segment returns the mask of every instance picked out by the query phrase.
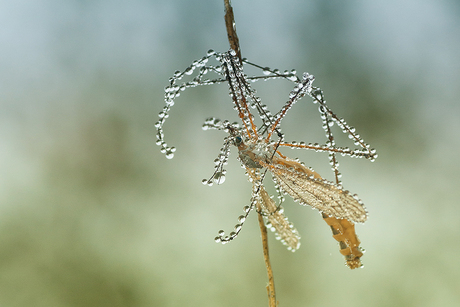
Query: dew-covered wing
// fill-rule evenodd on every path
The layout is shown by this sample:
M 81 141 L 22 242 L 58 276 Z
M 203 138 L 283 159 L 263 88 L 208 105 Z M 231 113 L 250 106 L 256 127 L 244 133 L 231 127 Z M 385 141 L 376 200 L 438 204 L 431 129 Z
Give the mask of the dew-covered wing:
M 300 246 L 300 237 L 298 231 L 294 227 L 292 223 L 290 223 L 283 213 L 283 210 L 277 206 L 275 202 L 269 195 L 262 186 L 259 192 L 259 202 L 261 206 L 266 219 L 268 222 L 267 227 L 277 234 L 277 239 L 280 239 L 283 244 L 287 246 L 289 250 L 296 251 Z
M 344 190 L 332 183 L 320 178 L 314 178 L 311 174 L 303 173 L 279 164 L 273 164 L 269 166 L 270 170 L 274 176 L 276 181 L 284 192 L 288 194 L 296 201 L 302 204 L 309 205 L 318 210 L 336 218 L 349 220 L 358 223 L 362 223 L 366 221 L 367 217 L 367 212 L 361 201 L 355 196 Z

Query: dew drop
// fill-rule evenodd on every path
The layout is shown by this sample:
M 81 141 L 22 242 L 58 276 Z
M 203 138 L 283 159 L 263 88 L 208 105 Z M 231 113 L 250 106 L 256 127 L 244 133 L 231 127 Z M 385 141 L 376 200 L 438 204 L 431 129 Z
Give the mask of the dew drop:
M 190 75 L 193 73 L 193 68 L 192 67 L 188 67 L 184 72 L 185 74 Z
M 220 184 L 224 183 L 224 182 L 226 178 L 225 179 L 225 174 L 222 172 L 216 172 L 214 176 L 213 175 L 213 180 L 216 184 Z

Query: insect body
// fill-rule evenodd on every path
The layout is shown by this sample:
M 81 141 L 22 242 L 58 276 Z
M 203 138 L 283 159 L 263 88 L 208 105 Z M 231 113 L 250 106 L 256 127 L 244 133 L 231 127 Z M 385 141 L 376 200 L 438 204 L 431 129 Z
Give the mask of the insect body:
M 323 212 L 329 216 L 343 219 L 347 219 L 354 222 L 362 223 L 366 221 L 367 217 L 367 213 L 361 201 L 355 196 L 333 183 L 322 179 L 320 175 L 311 169 L 296 161 L 288 158 L 275 150 L 275 145 L 268 145 L 264 142 L 255 142 L 248 141 L 246 145 L 238 135 L 236 142 L 239 152 L 239 157 L 242 163 L 248 168 L 266 168 L 272 173 L 276 181 L 284 192 L 303 205 L 308 205 Z
M 189 87 L 227 82 L 231 99 L 241 121 L 241 125 L 212 118 L 207 119 L 203 126 L 204 130 L 213 129 L 225 131 L 229 134 L 224 140 L 224 144 L 218 157 L 215 161 L 215 171 L 211 178 L 203 180 L 203 184 L 223 183 L 226 172 L 224 168 L 228 161 L 231 146 L 237 146 L 239 159 L 253 185 L 250 205 L 244 208 L 244 214 L 240 216 L 234 230 L 228 236 L 221 230 L 215 240 L 224 243 L 231 241 L 240 233 L 243 224 L 252 209 L 256 208 L 259 213 L 263 214 L 270 229 L 276 232 L 279 239 L 291 250 L 295 251 L 299 246 L 300 237 L 297 231 L 284 215 L 281 203 L 284 198 L 283 194 L 287 194 L 300 204 L 309 205 L 322 213 L 325 221 L 332 229 L 334 238 L 339 242 L 342 254 L 346 257 L 346 264 L 351 268 L 359 267 L 362 254 L 354 229 L 354 223 L 361 223 L 367 220 L 367 213 L 362 203 L 358 198 L 342 188 L 339 178 L 337 154 L 354 157 L 364 157 L 372 161 L 377 157 L 376 152 L 355 133 L 355 129 L 333 113 L 325 103 L 321 89 L 312 86 L 315 77 L 305 72 L 301 78 L 296 76 L 295 71 L 281 73 L 264 67 L 264 76 L 247 77 L 243 72 L 242 65 L 234 50 L 224 53 L 209 51 L 207 56 L 197 61 L 183 73 L 177 72 L 166 89 L 165 97 L 166 105 L 156 125 L 158 143 L 168 158 L 172 158 L 175 148 L 167 146 L 164 140 L 163 126 L 175 98 L 179 96 L 179 92 Z M 311 97 L 318 106 L 328 141 L 324 145 L 300 142 L 285 142 L 280 126 L 281 121 L 296 102 L 306 95 Z M 249 83 L 254 81 L 281 78 L 294 82 L 295 86 L 289 95 L 289 99 L 277 113 L 272 114 L 256 95 Z M 336 183 L 325 180 L 317 173 L 296 160 L 291 159 L 283 155 L 280 150 L 284 147 L 313 150 L 320 152 L 328 152 Z M 353 149 L 336 146 L 331 128 L 335 124 L 350 137 L 359 148 Z M 271 174 L 280 200 L 278 205 L 268 194 L 264 186 L 264 180 L 267 174 Z M 175 83 L 187 74 L 192 74 L 196 68 L 200 68 L 197 76 L 191 81 L 179 84 Z M 211 71 L 219 74 L 223 77 L 212 80 L 202 78 Z M 207 66 L 210 57 L 216 57 L 221 66 Z M 243 63 L 259 67 L 243 59 Z M 256 110 L 255 115 L 250 109 Z

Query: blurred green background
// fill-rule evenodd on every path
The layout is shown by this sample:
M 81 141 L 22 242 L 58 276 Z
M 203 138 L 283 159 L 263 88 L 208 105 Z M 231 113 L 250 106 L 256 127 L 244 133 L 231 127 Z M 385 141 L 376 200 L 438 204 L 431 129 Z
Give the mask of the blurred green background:
M 224 85 L 187 90 L 178 99 L 165 126 L 166 141 L 177 148 L 175 159 L 167 160 L 155 144 L 155 123 L 164 104 L 162 91 L 175 70 L 182 70 L 209 50 L 226 51 L 228 47 L 223 18 L 223 2 L 215 0 L 187 1 L 0 1 L 0 181 L 0 306 L 267 306 L 266 277 L 256 216 L 253 212 L 236 241 L 226 245 L 216 244 L 213 239 L 220 228 L 230 232 L 243 206 L 249 204 L 251 188 L 232 151 L 226 184 L 212 187 L 202 186 L 201 180 L 210 176 L 225 133 L 201 130 L 202 122 L 210 116 L 237 121 Z M 460 274 L 459 139 L 460 5 L 459 1 L 379 1 L 298 0 L 294 1 L 232 1 L 243 56 L 260 65 L 313 73 L 331 108 L 349 122 L 380 154 L 375 163 L 346 157 L 340 159 L 344 187 L 361 196 L 371 214 L 367 223 L 356 227 L 365 250 L 363 269 L 349 271 L 328 227 L 316 212 L 287 200 L 283 207 L 302 236 L 302 246 L 295 254 L 288 251 L 270 235 L 270 248 L 279 306 L 460 306 Z M 288 141 L 325 142 L 316 106 L 306 98 L 293 109 L 282 125 Z M 281 81 L 255 83 L 255 88 L 273 112 L 286 101 L 293 84 Z M 326 177 L 332 179 L 326 154 L 295 151 L 287 154 L 298 157 Z M 339 145 L 348 146 L 345 138 L 338 137 Z

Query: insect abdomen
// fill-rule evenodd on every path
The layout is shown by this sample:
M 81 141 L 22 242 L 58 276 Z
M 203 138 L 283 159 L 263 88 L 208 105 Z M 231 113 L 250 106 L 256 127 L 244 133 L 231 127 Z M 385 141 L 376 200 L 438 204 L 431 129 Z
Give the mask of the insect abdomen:
M 355 232 L 354 224 L 346 219 L 338 219 L 327 215 L 323 213 L 322 215 L 324 220 L 331 228 L 333 234 L 333 238 L 339 242 L 340 249 L 340 253 L 345 256 L 346 261 L 346 265 L 351 269 L 359 268 L 363 266 L 360 259 L 363 255 L 363 249 L 359 246 L 360 242 Z

